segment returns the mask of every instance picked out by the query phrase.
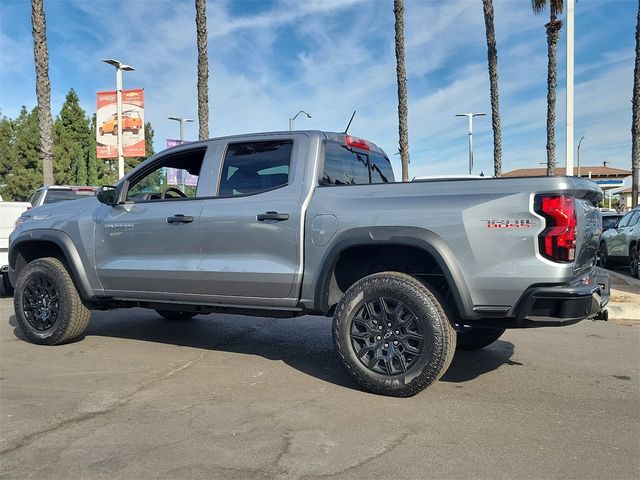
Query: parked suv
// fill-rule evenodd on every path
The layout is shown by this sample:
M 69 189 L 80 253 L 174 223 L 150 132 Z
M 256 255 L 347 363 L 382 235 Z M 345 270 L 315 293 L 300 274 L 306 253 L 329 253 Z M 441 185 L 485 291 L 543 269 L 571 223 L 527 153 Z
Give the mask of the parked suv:
M 164 318 L 185 320 L 201 313 L 221 312 L 281 317 L 316 314 L 334 317 L 332 332 L 335 350 L 347 372 L 366 390 L 387 395 L 411 396 L 438 380 L 448 368 L 456 348 L 471 350 L 491 345 L 508 328 L 569 325 L 587 318 L 606 319 L 610 277 L 593 266 L 602 224 L 596 206 L 603 192 L 593 181 L 576 177 L 537 177 L 396 182 L 388 156 L 373 143 L 342 133 L 307 131 L 250 134 L 206 140 L 168 149 L 145 161 L 113 187 L 102 187 L 97 196 L 59 205 L 48 205 L 23 214 L 10 243 L 10 277 L 16 288 L 14 302 L 17 324 L 30 342 L 60 345 L 83 335 L 92 310 L 140 306 L 156 310 Z M 195 186 L 181 187 L 167 169 L 180 169 L 179 179 L 191 174 Z
M 637 276 L 638 263 L 637 250 L 638 237 L 640 236 L 640 207 L 636 207 L 621 218 L 614 227 L 609 229 L 602 234 L 600 241 L 598 252 L 598 261 L 600 265 L 606 268 L 611 268 L 617 265 L 628 265 L 633 276 Z

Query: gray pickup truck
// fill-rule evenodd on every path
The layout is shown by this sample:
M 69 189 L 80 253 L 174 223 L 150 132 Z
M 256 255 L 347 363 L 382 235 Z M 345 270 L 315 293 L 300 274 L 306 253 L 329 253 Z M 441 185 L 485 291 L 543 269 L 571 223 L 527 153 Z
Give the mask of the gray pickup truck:
M 252 134 L 213 139 L 167 149 L 147 160 L 113 187 L 102 187 L 96 197 L 37 208 L 23 214 L 10 240 L 10 278 L 16 289 L 14 300 L 17 323 L 30 342 L 60 345 L 83 335 L 93 309 L 140 307 L 154 309 L 166 319 L 185 320 L 201 313 L 221 312 L 280 317 L 314 314 L 333 316 L 333 341 L 342 364 L 364 390 L 389 395 L 410 397 L 443 376 L 457 348 L 479 349 L 497 340 L 506 328 L 567 325 L 588 318 L 605 318 L 610 279 L 594 268 L 602 223 L 594 204 L 602 198 L 602 191 L 591 181 L 573 177 L 512 178 L 395 182 L 390 162 L 383 151 L 370 142 L 349 135 L 315 131 Z

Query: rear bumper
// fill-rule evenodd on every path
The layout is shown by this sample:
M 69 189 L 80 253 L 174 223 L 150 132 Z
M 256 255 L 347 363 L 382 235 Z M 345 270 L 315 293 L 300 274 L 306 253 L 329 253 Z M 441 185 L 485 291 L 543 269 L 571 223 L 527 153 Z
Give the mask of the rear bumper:
M 608 273 L 594 268 L 589 274 L 582 275 L 569 284 L 560 286 L 536 286 L 528 289 L 517 304 L 512 315 L 518 326 L 559 326 L 572 324 L 585 319 L 601 319 L 606 320 L 607 316 L 605 308 L 610 299 L 610 277 Z

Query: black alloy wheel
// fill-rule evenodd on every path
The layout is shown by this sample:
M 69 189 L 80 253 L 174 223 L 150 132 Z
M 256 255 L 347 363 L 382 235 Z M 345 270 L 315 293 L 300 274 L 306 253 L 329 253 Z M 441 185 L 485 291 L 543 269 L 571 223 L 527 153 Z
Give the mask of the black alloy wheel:
M 636 278 L 640 278 L 639 263 L 639 250 L 638 244 L 631 246 L 629 257 L 629 267 L 631 276 Z
M 34 329 L 40 332 L 45 332 L 50 329 L 56 324 L 59 314 L 59 295 L 55 286 L 49 278 L 43 274 L 37 274 L 30 277 L 28 281 L 23 287 L 22 304 L 25 319 Z
M 402 374 L 407 372 L 421 355 L 424 348 L 424 331 L 416 316 L 407 305 L 400 301 L 392 298 L 380 297 L 374 300 L 366 301 L 355 312 L 351 320 L 351 343 L 358 359 L 364 366 L 373 372 L 391 376 Z

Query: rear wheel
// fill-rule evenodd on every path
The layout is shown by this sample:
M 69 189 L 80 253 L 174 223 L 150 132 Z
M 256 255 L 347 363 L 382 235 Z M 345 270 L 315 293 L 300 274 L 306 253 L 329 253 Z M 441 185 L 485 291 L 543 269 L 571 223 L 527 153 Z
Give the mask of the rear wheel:
M 601 242 L 598 249 L 597 256 L 597 262 L 600 267 L 605 268 L 611 268 L 611 263 L 608 256 L 608 251 L 605 242 Z
M 55 258 L 42 258 L 33 261 L 26 265 L 21 272 L 16 285 L 14 297 L 14 305 L 17 323 L 24 334 L 31 342 L 39 344 L 56 345 L 68 342 L 82 335 L 87 327 L 90 318 L 91 312 L 83 303 L 69 273 L 61 261 Z
M 639 263 L 639 251 L 638 244 L 631 245 L 629 256 L 629 263 L 630 273 L 632 277 L 640 278 Z
M 455 351 L 456 336 L 442 303 L 430 288 L 415 278 L 405 274 L 394 272 L 384 272 L 368 276 L 358 281 L 349 288 L 339 303 L 333 321 L 333 339 L 335 348 L 345 369 L 359 384 L 364 390 L 379 394 L 401 397 L 408 397 L 416 394 L 440 378 L 448 368 Z
M 165 310 L 157 310 L 156 308 L 156 312 L 166 320 L 177 321 L 188 320 L 192 318 L 198 314 L 194 312 L 175 311 Z
M 469 351 L 481 349 L 497 341 L 505 331 L 505 329 L 497 329 L 479 328 L 467 327 L 458 332 L 457 333 L 457 349 Z

